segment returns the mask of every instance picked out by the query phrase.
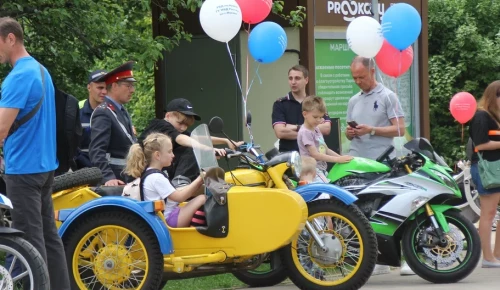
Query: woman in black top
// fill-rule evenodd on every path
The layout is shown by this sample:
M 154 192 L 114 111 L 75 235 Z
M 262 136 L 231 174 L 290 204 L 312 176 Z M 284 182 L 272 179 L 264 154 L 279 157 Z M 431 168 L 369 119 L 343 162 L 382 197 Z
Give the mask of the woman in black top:
M 500 135 L 496 135 L 489 134 L 489 131 L 496 131 L 500 134 L 500 81 L 495 81 L 488 86 L 479 102 L 478 109 L 470 123 L 469 132 L 474 145 L 474 149 L 478 151 L 484 160 L 493 161 L 500 160 Z M 495 246 L 493 252 L 491 245 L 491 232 L 492 224 L 496 214 L 498 205 L 500 201 L 500 188 L 486 189 L 482 186 L 478 168 L 478 158 L 477 153 L 473 153 L 471 171 L 472 179 L 480 196 L 481 212 L 479 228 L 483 253 L 483 268 L 500 268 L 500 230 L 497 230 Z

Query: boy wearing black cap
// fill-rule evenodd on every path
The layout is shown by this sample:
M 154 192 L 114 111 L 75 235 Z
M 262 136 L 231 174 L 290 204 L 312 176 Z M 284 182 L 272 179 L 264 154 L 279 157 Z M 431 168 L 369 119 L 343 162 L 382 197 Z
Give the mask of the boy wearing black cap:
M 107 72 L 104 70 L 95 70 L 89 74 L 87 87 L 89 94 L 88 98 L 79 102 L 80 108 L 80 119 L 82 126 L 83 132 L 78 154 L 75 160 L 78 168 L 79 169 L 87 167 L 92 167 L 89 154 L 90 134 L 91 133 L 90 126 L 90 122 L 91 116 L 95 108 L 103 102 L 107 94 L 105 79 Z
M 200 116 L 193 111 L 193 106 L 188 100 L 181 98 L 177 98 L 168 103 L 164 120 L 153 119 L 148 126 L 140 136 L 138 141 L 142 142 L 151 132 L 159 132 L 167 135 L 172 139 L 174 158 L 172 165 L 166 169 L 171 181 L 174 177 L 183 176 L 192 181 L 199 175 L 199 170 L 196 165 L 197 163 L 192 149 L 190 133 L 187 129 L 197 120 L 201 120 Z M 224 144 L 234 150 L 234 146 L 231 141 L 225 138 L 212 137 L 213 144 L 220 145 Z M 222 149 L 214 149 L 219 155 L 224 156 L 226 152 Z M 233 142 L 238 146 L 244 142 Z

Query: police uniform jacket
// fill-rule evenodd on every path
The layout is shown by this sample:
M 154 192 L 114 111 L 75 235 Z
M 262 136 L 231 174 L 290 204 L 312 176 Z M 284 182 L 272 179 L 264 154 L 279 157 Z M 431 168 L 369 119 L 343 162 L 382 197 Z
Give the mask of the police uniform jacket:
M 89 147 L 90 158 L 93 165 L 99 168 L 103 174 L 103 183 L 112 179 L 120 179 L 126 182 L 119 174 L 125 166 L 125 159 L 132 144 L 136 142 L 136 138 L 133 131 L 131 122 L 127 112 L 117 107 L 111 100 L 106 97 L 104 102 L 97 107 L 94 111 L 91 118 L 91 139 Z
M 293 96 L 292 92 L 289 92 L 287 95 L 275 101 L 272 112 L 272 126 L 279 124 L 302 125 L 304 122 L 304 118 L 302 112 L 302 104 L 297 101 Z M 279 152 L 295 151 L 299 151 L 297 140 L 280 139 L 279 146 Z M 324 122 L 331 122 L 327 112 L 324 117 Z
M 79 169 L 86 167 L 92 167 L 92 164 L 90 160 L 89 151 L 89 147 L 91 138 L 90 121 L 93 111 L 91 107 L 88 99 L 84 101 L 84 102 L 80 109 L 80 119 L 83 131 L 82 134 L 82 139 L 79 148 L 78 154 L 76 158 L 76 162 Z

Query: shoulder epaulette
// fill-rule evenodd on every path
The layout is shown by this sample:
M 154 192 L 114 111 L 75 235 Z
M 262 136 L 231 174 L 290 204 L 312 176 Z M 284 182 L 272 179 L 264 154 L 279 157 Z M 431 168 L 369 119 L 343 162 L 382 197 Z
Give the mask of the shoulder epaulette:
M 289 100 L 289 96 L 287 95 L 283 97 L 277 99 L 276 102 L 280 102 Z
M 104 102 L 100 104 L 94 109 L 106 109 L 106 106 L 107 108 L 106 102 Z

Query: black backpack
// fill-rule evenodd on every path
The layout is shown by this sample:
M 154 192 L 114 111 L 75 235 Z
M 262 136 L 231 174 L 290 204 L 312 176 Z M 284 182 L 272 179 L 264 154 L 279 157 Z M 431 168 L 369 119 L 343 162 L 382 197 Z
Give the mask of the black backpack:
M 56 131 L 57 147 L 57 158 L 60 166 L 56 169 L 55 176 L 67 172 L 71 167 L 72 171 L 76 170 L 76 164 L 74 158 L 77 154 L 78 148 L 82 138 L 82 126 L 80 120 L 80 110 L 78 100 L 73 96 L 59 89 L 55 88 Z
M 77 169 L 74 157 L 76 156 L 78 148 L 82 138 L 82 126 L 80 120 L 80 116 L 78 100 L 74 96 L 70 95 L 63 91 L 58 89 L 54 85 L 55 93 L 56 128 L 56 145 L 57 150 L 56 155 L 60 166 L 55 171 L 55 175 L 59 175 L 66 172 L 70 169 L 75 170 Z M 43 101 L 44 95 L 43 95 L 35 107 L 27 114 L 19 120 L 14 121 L 8 133 L 9 136 L 19 129 L 18 128 L 32 118 L 39 110 Z M 44 81 L 42 76 L 42 82 Z

